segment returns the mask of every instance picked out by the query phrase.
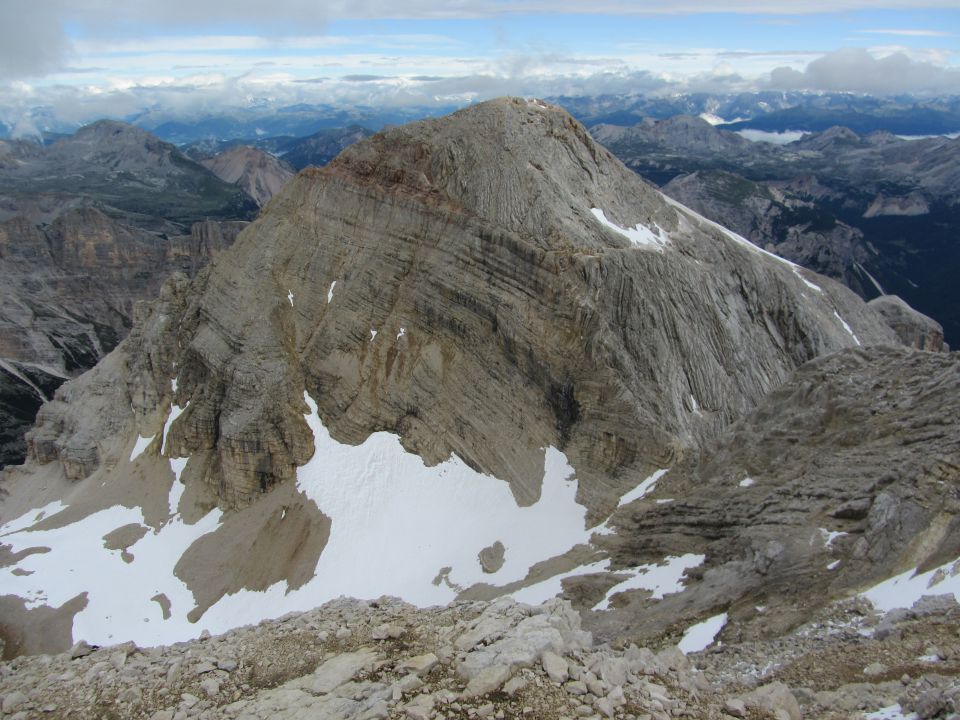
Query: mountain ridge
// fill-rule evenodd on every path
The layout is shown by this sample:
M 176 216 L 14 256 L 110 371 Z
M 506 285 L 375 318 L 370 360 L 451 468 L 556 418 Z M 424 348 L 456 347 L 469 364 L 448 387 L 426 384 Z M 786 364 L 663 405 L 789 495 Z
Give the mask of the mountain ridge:
M 901 343 L 883 316 L 843 286 L 778 258 L 664 196 L 613 158 L 567 113 L 537 101 L 501 98 L 437 120 L 390 129 L 348 149 L 326 168 L 303 170 L 280 192 L 228 250 L 193 280 L 175 276 L 120 346 L 90 372 L 60 388 L 29 436 L 32 462 L 7 475 L 4 521 L 46 500 L 43 517 L 24 515 L 3 536 L 29 575 L 3 575 L 18 591 L 6 616 L 31 629 L 41 623 L 45 603 L 26 604 L 24 592 L 45 597 L 79 638 L 182 639 L 298 608 L 345 592 L 447 600 L 512 593 L 536 600 L 568 592 L 591 624 L 612 634 L 671 633 L 730 607 L 736 632 L 784 629 L 808 617 L 814 602 L 781 611 L 767 630 L 742 611 L 769 578 L 782 578 L 799 562 L 814 568 L 827 551 L 817 538 L 826 500 L 791 495 L 776 453 L 817 454 L 820 422 L 853 416 L 875 429 L 864 387 L 889 379 L 891 426 L 915 419 L 904 409 L 916 401 L 952 403 L 956 393 L 934 398 L 923 384 L 926 366 L 955 381 L 957 355 L 884 349 Z M 738 495 L 740 421 L 770 428 L 761 456 L 769 473 L 747 496 L 770 494 L 796 521 L 779 552 L 768 528 L 722 521 L 717 499 Z M 122 608 L 77 578 L 56 589 L 46 585 L 53 562 L 100 562 L 105 574 L 131 588 Z M 872 582 L 916 558 L 912 549 L 887 543 L 857 582 Z M 904 456 L 925 451 L 956 423 L 947 411 L 939 434 L 919 434 Z M 876 436 L 858 427 L 835 441 L 840 456 L 848 445 L 867 449 Z M 672 539 L 635 533 L 647 523 L 685 526 L 693 529 Z M 718 447 L 736 459 L 715 472 L 705 460 Z M 880 442 L 863 463 L 901 456 Z M 86 550 L 66 558 L 55 537 L 68 537 Z M 857 369 L 873 360 L 891 371 L 877 378 Z M 56 545 L 49 553 L 20 555 L 42 541 Z M 853 585 L 842 565 L 836 595 Z M 806 408 L 797 427 L 789 427 L 793 407 Z M 663 571 L 673 580 L 651 587 L 647 581 Z M 816 474 L 833 499 L 835 479 Z M 954 478 L 946 461 L 930 474 Z M 158 558 L 156 548 L 169 542 L 177 549 Z M 942 490 L 923 486 L 923 504 Z M 69 604 L 87 591 L 87 606 Z M 908 372 L 917 383 L 895 385 Z M 501 568 L 489 560 L 504 549 Z

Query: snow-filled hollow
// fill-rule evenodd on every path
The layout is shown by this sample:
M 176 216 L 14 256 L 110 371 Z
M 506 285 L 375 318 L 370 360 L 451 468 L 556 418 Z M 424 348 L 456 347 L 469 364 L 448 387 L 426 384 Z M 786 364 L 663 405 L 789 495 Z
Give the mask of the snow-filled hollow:
M 530 567 L 589 542 L 592 531 L 586 527 L 586 508 L 576 502 L 577 482 L 563 452 L 546 447 L 539 501 L 527 507 L 518 506 L 507 482 L 475 471 L 454 456 L 433 468 L 402 447 L 398 436 L 379 431 L 356 447 L 334 441 L 318 416 L 317 404 L 305 393 L 309 411 L 305 418 L 314 436 L 315 454 L 297 473 L 296 486 L 330 521 L 330 535 L 310 581 L 292 591 L 284 580 L 262 591 L 243 590 L 220 598 L 195 624 L 186 619 L 196 603 L 188 587 L 173 573 L 177 563 L 194 542 L 219 527 L 222 515 L 216 509 L 191 526 L 176 512 L 185 488 L 179 479 L 190 458 L 163 458 L 174 477 L 169 492 L 169 519 L 158 527 L 146 527 L 142 509 L 114 506 L 52 531 L 32 529 L 44 515 L 64 510 L 62 502 L 32 511 L 0 528 L 4 543 L 16 552 L 33 547 L 50 548 L 49 552 L 31 554 L 0 571 L 0 593 L 21 596 L 32 606 L 58 606 L 85 592 L 89 603 L 74 619 L 73 638 L 101 645 L 131 640 L 142 646 L 173 643 L 197 637 L 204 630 L 217 633 L 291 612 L 308 610 L 343 595 L 367 600 L 390 594 L 420 606 L 443 605 L 455 599 L 459 591 L 482 581 L 500 587 L 526 579 Z M 608 561 L 601 561 L 522 588 L 516 594 L 526 602 L 539 603 L 560 593 L 562 576 L 605 570 Z M 128 548 L 127 562 L 120 551 L 104 548 L 104 536 L 125 525 L 140 525 L 147 532 Z M 503 566 L 496 573 L 484 573 L 477 554 L 499 540 L 506 548 Z M 182 410 L 173 404 L 164 427 L 164 437 Z M 171 602 L 168 620 L 155 597 L 162 594 Z M 158 459 L 136 457 L 135 463 L 154 462 Z
M 645 225 L 639 224 L 632 228 L 624 228 L 607 219 L 603 210 L 599 208 L 591 208 L 591 212 L 600 224 L 627 239 L 636 247 L 650 247 L 661 251 L 669 242 L 669 236 L 663 229 L 655 225 L 656 231 Z
M 687 629 L 678 645 L 679 649 L 685 654 L 702 651 L 709 647 L 726 624 L 728 618 L 727 613 L 720 613 L 692 626 Z

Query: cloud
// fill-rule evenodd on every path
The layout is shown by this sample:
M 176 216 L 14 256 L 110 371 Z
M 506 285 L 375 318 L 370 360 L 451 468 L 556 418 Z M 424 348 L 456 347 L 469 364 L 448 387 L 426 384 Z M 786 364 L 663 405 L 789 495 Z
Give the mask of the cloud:
M 14 80 L 41 76 L 63 68 L 72 56 L 71 47 L 60 25 L 46 16 L 38 6 L 43 4 L 26 0 L 4 0 L 3 20 L 0 24 L 0 79 Z
M 868 29 L 864 30 L 857 30 L 856 32 L 862 34 L 873 34 L 912 37 L 953 37 L 953 33 L 943 31 L 920 29 Z
M 803 71 L 787 67 L 778 67 L 770 73 L 769 87 L 782 90 L 843 91 L 880 95 L 905 94 L 960 94 L 960 70 L 938 66 L 925 62 L 913 60 L 900 51 L 878 59 L 864 48 L 846 48 L 828 54 L 809 63 Z

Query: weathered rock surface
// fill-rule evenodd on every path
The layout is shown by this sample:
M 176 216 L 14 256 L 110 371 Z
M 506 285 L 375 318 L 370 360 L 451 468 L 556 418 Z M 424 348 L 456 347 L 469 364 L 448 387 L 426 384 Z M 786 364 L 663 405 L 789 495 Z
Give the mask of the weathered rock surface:
M 245 223 L 206 221 L 194 224 L 189 235 L 168 237 L 115 221 L 94 206 L 80 206 L 60 213 L 50 225 L 37 225 L 21 215 L 0 223 L 0 297 L 4 298 L 0 312 L 0 424 L 4 436 L 0 465 L 22 462 L 25 456 L 24 432 L 33 424 L 37 410 L 66 379 L 89 369 L 127 334 L 135 321 L 137 302 L 155 299 L 166 276 L 177 271 L 193 275 L 217 252 L 230 245 Z
M 713 436 L 808 359 L 858 342 L 894 342 L 895 335 L 848 290 L 821 278 L 816 289 L 794 269 L 673 205 L 612 158 L 564 112 L 523 101 L 493 101 L 443 119 L 393 129 L 353 146 L 326 169 L 298 175 L 223 260 L 187 293 L 161 306 L 120 352 L 125 377 L 89 377 L 69 392 L 76 398 L 101 383 L 98 393 L 114 396 L 112 418 L 92 422 L 131 428 L 172 400 L 163 388 L 179 375 L 177 403 L 190 409 L 170 428 L 170 450 L 184 457 L 207 450 L 215 459 L 202 474 L 227 507 L 250 503 L 260 491 L 289 478 L 313 453 L 304 419 L 303 388 L 317 400 L 324 423 L 338 439 L 359 443 L 374 427 L 398 432 L 406 447 L 433 464 L 454 452 L 475 467 L 508 480 L 521 504 L 537 499 L 543 446 L 562 447 L 577 470 L 582 501 L 602 517 L 625 489 Z M 92 425 L 79 404 L 58 401 L 45 410 L 44 444 L 60 453 L 100 454 L 96 428 L 78 437 L 56 429 Z M 655 224 L 671 237 L 664 250 L 633 246 L 627 238 L 595 221 L 594 206 L 624 227 Z M 150 388 L 149 401 L 128 398 L 129 388 Z M 702 411 L 690 412 L 690 397 Z
M 238 186 L 261 207 L 275 195 L 295 173 L 292 167 L 285 162 L 261 150 L 247 146 L 238 145 L 219 153 L 211 158 L 200 161 L 203 166 L 209 169 L 222 180 Z
M 598 540 L 616 558 L 611 570 L 692 552 L 707 555 L 685 592 L 651 603 L 648 592 L 634 591 L 618 595 L 619 611 L 591 613 L 587 625 L 601 637 L 616 637 L 627 630 L 648 639 L 666 631 L 684 612 L 715 613 L 722 607 L 737 624 L 738 637 L 764 635 L 795 626 L 829 598 L 842 596 L 880 579 L 914 567 L 936 567 L 960 555 L 955 528 L 960 521 L 956 490 L 960 481 L 960 355 L 920 352 L 907 349 L 872 348 L 843 351 L 808 363 L 702 453 L 677 465 L 658 483 L 656 495 L 622 507 L 608 521 L 618 533 Z M 568 596 L 575 594 L 579 578 L 566 580 Z M 593 606 L 587 584 L 581 606 Z M 656 504 L 656 496 L 676 498 L 669 504 Z
M 877 616 L 853 604 L 840 605 L 792 635 L 770 643 L 730 643 L 688 661 L 674 648 L 596 645 L 579 628 L 577 614 L 559 600 L 535 608 L 510 602 L 456 604 L 449 607 L 420 610 L 386 597 L 374 602 L 338 600 L 313 611 L 170 647 L 140 648 L 132 644 L 29 657 L 0 663 L 0 705 L 5 717 L 98 718 L 114 716 L 135 719 L 212 718 L 337 718 L 343 720 L 385 718 L 558 718 L 575 716 L 618 719 L 691 717 L 712 720 L 734 717 L 793 720 L 800 717 L 839 720 L 897 704 L 923 718 L 946 717 L 956 709 L 960 653 L 933 664 L 917 659 L 931 638 L 956 638 L 959 618 L 955 606 L 929 614 L 905 616 L 891 624 L 901 633 L 897 638 L 876 639 Z M 518 654 L 486 667 L 485 677 L 498 677 L 476 695 L 470 688 L 480 674 L 465 678 L 461 668 L 475 665 L 475 655 L 490 656 L 490 648 L 456 642 L 480 623 L 491 628 L 501 644 L 507 639 Z M 885 659 L 895 680 L 851 678 L 851 659 Z M 542 642 L 531 621 L 540 627 L 565 628 L 541 662 L 515 659 L 535 657 Z M 387 621 L 404 626 L 403 638 L 373 639 L 372 628 Z
M 903 344 L 917 349 L 936 352 L 949 351 L 949 346 L 945 344 L 942 326 L 934 320 L 913 309 L 898 296 L 884 295 L 870 301 L 868 305 L 881 315 L 887 323 L 897 334 Z
M 646 120 L 631 127 L 599 125 L 590 128 L 593 135 L 634 171 L 662 186 L 678 178 L 674 187 L 683 202 L 699 202 L 698 210 L 711 219 L 727 224 L 762 246 L 780 246 L 785 256 L 843 281 L 865 298 L 894 293 L 943 325 L 947 339 L 960 337 L 960 304 L 952 275 L 942 268 L 956 266 L 960 255 L 954 240 L 960 220 L 955 189 L 960 181 L 960 140 L 940 136 L 908 141 L 884 132 L 861 136 L 841 126 L 810 134 L 785 145 L 748 141 L 733 132 L 692 117 L 677 117 L 659 121 Z M 765 207 L 763 194 L 784 194 L 790 211 Z M 761 189 L 747 193 L 746 207 L 738 207 L 735 195 L 755 184 Z

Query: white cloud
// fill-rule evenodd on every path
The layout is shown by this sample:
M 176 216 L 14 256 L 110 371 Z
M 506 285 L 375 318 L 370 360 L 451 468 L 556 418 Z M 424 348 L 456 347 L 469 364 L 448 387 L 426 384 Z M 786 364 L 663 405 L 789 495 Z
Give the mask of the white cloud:
M 876 57 L 867 50 L 859 48 L 846 48 L 828 54 L 811 62 L 801 71 L 787 67 L 778 67 L 771 72 L 769 84 L 772 88 L 789 90 L 838 91 L 860 92 L 877 95 L 887 95 L 904 93 L 929 94 L 941 93 L 952 94 L 960 93 L 960 69 L 944 67 L 913 59 L 903 52 L 897 52 L 881 57 Z
M 873 34 L 912 37 L 952 37 L 953 33 L 943 31 L 919 29 L 867 29 L 855 31 L 862 34 Z

